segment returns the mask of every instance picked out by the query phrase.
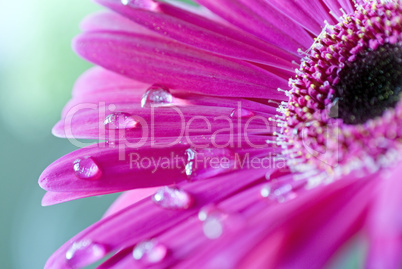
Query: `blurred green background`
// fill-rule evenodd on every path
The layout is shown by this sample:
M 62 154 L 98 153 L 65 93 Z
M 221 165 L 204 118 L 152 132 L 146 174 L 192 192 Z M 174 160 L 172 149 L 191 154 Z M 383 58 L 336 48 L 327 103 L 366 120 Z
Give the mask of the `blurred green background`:
M 0 1 L 0 140 L 0 175 L 1 179 L 0 200 L 1 219 L 0 236 L 0 268 L 19 268 L 23 269 L 42 268 L 50 254 L 71 237 L 100 218 L 107 207 L 117 195 L 90 198 L 50 207 L 41 207 L 41 198 L 45 192 L 37 185 L 37 179 L 45 167 L 61 156 L 76 149 L 67 140 L 56 138 L 51 135 L 51 128 L 59 119 L 62 108 L 71 96 L 71 89 L 75 80 L 85 70 L 91 66 L 76 56 L 71 49 L 71 40 L 79 31 L 78 25 L 84 16 L 100 8 L 88 0 L 51 1 L 39 0 L 24 0 L 20 1 Z
M 51 128 L 59 120 L 61 111 L 65 103 L 69 100 L 73 84 L 77 77 L 91 66 L 73 53 L 70 46 L 71 40 L 79 31 L 78 25 L 84 16 L 100 8 L 88 0 L 53 1 L 37 0 L 21 0 L 19 1 L 2 1 L 0 7 L 0 142 L 0 175 L 1 179 L 0 200 L 1 219 L 0 230 L 0 268 L 16 268 L 20 269 L 43 268 L 48 257 L 60 246 L 71 237 L 100 218 L 106 209 L 117 195 L 110 195 L 85 199 L 48 207 L 41 207 L 40 203 L 44 192 L 37 184 L 37 179 L 45 167 L 58 158 L 76 149 L 66 140 L 56 138 L 51 135 Z M 332 262 L 330 268 L 359 268 L 363 253 L 361 245 L 352 242 L 342 250 Z

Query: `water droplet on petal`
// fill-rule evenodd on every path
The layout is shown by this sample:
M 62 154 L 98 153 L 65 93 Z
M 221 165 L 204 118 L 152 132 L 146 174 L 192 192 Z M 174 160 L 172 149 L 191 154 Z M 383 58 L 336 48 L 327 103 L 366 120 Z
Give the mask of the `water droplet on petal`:
M 121 0 L 121 3 L 126 6 L 131 6 L 135 8 L 139 8 L 143 9 L 154 10 L 158 7 L 158 3 L 155 1 L 134 0 Z
M 223 173 L 227 172 L 236 168 L 236 160 L 235 155 L 230 149 L 224 148 L 215 148 L 193 149 L 191 148 L 186 150 L 187 162 L 185 168 L 186 175 L 188 176 L 191 181 L 204 179 L 213 177 Z
M 170 92 L 166 87 L 159 85 L 152 85 L 143 95 L 141 101 L 141 107 L 153 107 L 167 105 L 172 103 L 173 99 L 173 98 Z
M 96 243 L 94 243 L 90 240 L 83 240 L 78 242 L 74 242 L 72 246 L 68 250 L 65 256 L 69 265 L 73 268 L 79 268 L 84 267 L 97 261 L 103 258 L 107 253 L 107 248 L 103 245 Z
M 185 153 L 187 154 L 187 163 L 185 167 L 185 171 L 187 176 L 191 176 L 192 172 L 193 174 L 193 169 L 196 154 L 196 152 L 195 150 L 190 148 L 191 149 L 187 149 Z
M 292 185 L 290 184 L 284 184 L 279 186 L 275 186 L 271 183 L 269 183 L 264 185 L 261 189 L 260 193 L 263 198 L 268 198 L 277 202 L 281 203 L 294 199 L 297 195 Z
M 198 214 L 198 217 L 200 221 L 205 221 L 209 215 L 213 213 L 217 213 L 221 211 L 213 204 L 209 204 L 201 208 L 201 209 Z
M 205 236 L 210 239 L 215 239 L 219 238 L 222 234 L 224 229 L 222 220 L 219 216 L 215 214 L 210 214 L 203 222 L 203 231 Z
M 152 196 L 153 201 L 158 205 L 164 208 L 173 209 L 186 209 L 190 208 L 193 204 L 194 201 L 190 194 L 182 190 L 176 188 L 168 187 L 164 187 L 160 189 Z
M 247 109 L 241 108 L 242 109 L 237 108 L 232 111 L 230 116 L 233 118 L 250 118 L 254 116 L 255 114 L 255 113 Z
M 267 185 L 264 185 L 260 192 L 261 196 L 264 198 L 270 197 L 269 196 L 271 193 L 271 186 L 269 184 L 265 184 Z
M 130 114 L 122 112 L 118 112 L 110 114 L 105 118 L 104 123 L 106 129 L 114 130 L 121 129 L 131 129 L 136 127 L 138 123 Z
M 75 174 L 78 178 L 85 179 L 97 179 L 101 177 L 102 173 L 100 169 L 93 159 L 90 157 L 85 157 L 80 159 L 76 159 L 73 164 L 73 167 Z
M 165 246 L 159 243 L 154 240 L 149 240 L 151 241 L 146 241 L 139 243 L 134 247 L 133 252 L 133 256 L 135 260 L 138 260 L 144 263 L 148 264 L 152 264 L 157 263 L 161 261 L 166 257 L 168 250 Z

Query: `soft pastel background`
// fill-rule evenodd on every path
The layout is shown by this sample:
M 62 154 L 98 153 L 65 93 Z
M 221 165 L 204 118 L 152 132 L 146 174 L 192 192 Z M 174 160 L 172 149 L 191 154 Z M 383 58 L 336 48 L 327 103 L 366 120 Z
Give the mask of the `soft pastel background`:
M 77 77 L 90 66 L 73 53 L 70 46 L 71 39 L 79 32 L 78 23 L 87 14 L 100 8 L 88 0 L 50 1 L 44 0 L 22 0 L 18 1 L 1 1 L 0 6 L 0 175 L 1 180 L 0 197 L 0 268 L 30 268 L 42 268 L 48 256 L 69 238 L 101 217 L 106 208 L 117 195 L 90 198 L 49 207 L 41 207 L 40 202 L 44 192 L 37 184 L 37 179 L 44 168 L 59 157 L 75 149 L 67 140 L 59 139 L 52 136 L 50 130 L 58 120 L 62 108 L 70 97 L 72 85 Z M 347 262 L 341 257 L 341 264 L 335 262 L 333 268 L 358 268 L 361 251 L 352 245 L 353 252 L 346 248 Z
M 72 85 L 77 77 L 91 65 L 76 56 L 71 49 L 71 40 L 79 31 L 78 24 L 85 15 L 100 8 L 88 0 L 51 1 L 45 0 L 20 0 L 18 1 L 0 1 L 0 173 L 1 182 L 0 193 L 0 268 L 5 269 L 17 268 L 26 269 L 43 268 L 47 257 L 72 236 L 101 217 L 106 208 L 116 196 L 96 197 L 48 207 L 41 207 L 40 203 L 44 192 L 37 184 L 37 179 L 44 168 L 59 157 L 75 149 L 67 140 L 56 138 L 51 135 L 51 128 L 59 118 L 61 110 L 70 97 Z

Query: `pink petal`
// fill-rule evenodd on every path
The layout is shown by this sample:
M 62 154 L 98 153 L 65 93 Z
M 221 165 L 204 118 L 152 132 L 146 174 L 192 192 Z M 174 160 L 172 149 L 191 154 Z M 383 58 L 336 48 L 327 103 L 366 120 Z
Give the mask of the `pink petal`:
M 65 256 L 68 249 L 72 246 L 74 242 L 79 242 L 83 240 L 89 240 L 105 247 L 108 252 L 130 246 L 135 243 L 154 237 L 161 232 L 171 228 L 191 216 L 196 214 L 200 208 L 209 203 L 218 202 L 245 187 L 258 179 L 265 173 L 265 169 L 259 170 L 245 170 L 236 175 L 243 180 L 233 180 L 232 176 L 228 175 L 209 181 L 195 182 L 182 187 L 195 198 L 196 204 L 192 208 L 182 211 L 173 211 L 164 209 L 154 204 L 150 199 L 141 201 L 120 211 L 113 215 L 100 221 L 82 232 L 70 240 L 51 256 L 44 268 L 64 268 L 68 267 L 68 261 Z M 79 257 L 79 262 L 84 264 L 86 259 L 93 260 L 93 257 L 88 253 Z
M 73 89 L 73 99 L 67 104 L 63 110 L 63 118 L 76 107 L 85 107 L 85 105 L 98 106 L 102 104 L 127 103 L 140 104 L 143 93 L 152 85 L 142 83 L 128 78 L 107 70 L 100 67 L 94 67 L 82 74 L 76 82 Z M 228 98 L 200 95 L 187 92 L 172 91 L 173 99 L 174 104 L 181 106 L 193 105 L 226 107 L 234 109 L 240 105 L 241 107 L 252 111 L 268 113 L 273 115 L 277 113 L 275 107 L 266 105 L 270 103 L 265 99 L 265 105 L 261 99 L 258 102 L 240 98 Z
M 370 216 L 368 225 L 369 229 L 370 243 L 370 249 L 367 258 L 368 258 L 366 268 L 400 268 L 402 265 L 402 259 L 401 255 L 402 251 L 402 217 L 401 213 L 402 197 L 402 183 L 401 178 L 402 168 L 399 163 L 396 168 L 390 169 L 391 171 L 388 175 L 384 175 L 380 186 L 379 187 L 378 196 L 374 203 L 373 209 Z
M 76 52 L 86 59 L 111 70 L 146 83 L 164 85 L 171 89 L 179 89 L 221 96 L 269 98 L 286 100 L 283 94 L 277 91 L 277 87 L 287 88 L 287 80 L 245 62 L 218 56 L 186 46 L 176 42 L 144 35 L 119 33 L 87 33 L 76 38 L 74 45 Z
M 130 92 L 133 89 L 145 89 L 150 86 L 150 84 L 146 84 L 126 77 L 111 71 L 105 69 L 97 66 L 90 69 L 85 72 L 79 77 L 75 83 L 73 90 L 73 97 L 77 97 L 88 98 L 91 94 L 106 93 L 115 90 L 121 90 L 125 89 Z M 134 93 L 137 91 L 133 91 Z
M 88 16 L 81 22 L 80 27 L 83 32 L 110 31 L 123 32 L 143 34 L 154 36 L 159 36 L 158 34 L 118 14 L 113 12 L 105 11 L 101 11 L 96 13 L 91 14 Z
M 161 34 L 162 35 L 195 47 L 226 56 L 244 60 L 257 62 L 290 70 L 294 68 L 291 63 L 292 60 L 297 60 L 297 58 L 279 48 L 269 44 L 265 44 L 254 37 L 243 32 L 236 31 L 219 23 L 197 15 L 166 3 L 156 2 L 147 9 L 135 3 L 126 6 L 122 5 L 120 1 L 114 0 L 98 0 L 98 2 L 110 8 L 135 22 Z
M 300 194 L 298 198 L 285 204 L 270 204 L 258 197 L 262 185 L 251 187 L 217 204 L 215 208 L 225 215 L 223 237 L 213 240 L 208 239 L 203 232 L 202 222 L 195 216 L 167 231 L 154 239 L 169 250 L 169 255 L 160 262 L 152 266 L 156 268 L 166 268 L 174 266 L 178 268 L 191 268 L 195 267 L 213 268 L 321 268 L 330 254 L 352 233 L 362 225 L 362 215 L 370 199 L 370 195 L 375 188 L 373 178 L 368 187 L 364 179 L 345 179 L 332 185 Z M 142 268 L 144 265 L 132 258 L 132 245 L 114 255 L 99 268 L 107 268 L 114 267 L 121 268 Z M 321 217 L 322 213 L 328 215 L 328 212 L 334 213 L 329 219 Z M 315 258 L 318 248 L 323 257 Z M 275 264 L 275 260 L 280 262 L 282 258 L 286 264 Z M 333 239 L 322 239 L 323 235 L 332 237 Z M 331 234 L 326 233 L 331 230 Z
M 148 197 L 154 194 L 159 188 L 160 187 L 153 187 L 155 188 L 150 188 L 138 189 L 127 191 L 120 195 L 104 214 L 103 218 L 106 218 L 134 204 L 139 201 Z
M 248 220 L 246 226 L 237 231 L 229 232 L 199 251 L 181 264 L 178 268 L 190 268 L 195 265 L 208 268 L 321 268 L 337 248 L 348 239 L 350 235 L 362 226 L 362 221 L 376 186 L 375 176 L 366 179 L 346 178 L 328 186 L 309 191 L 295 199 L 286 203 L 269 207 L 260 202 L 255 202 L 250 209 L 242 213 L 243 217 Z
M 321 33 L 324 20 L 318 16 L 311 16 L 311 10 L 308 5 L 306 5 L 305 1 L 290 0 L 286 1 L 280 0 L 270 0 L 270 5 L 277 10 L 296 22 L 298 24 L 311 32 L 317 36 Z
M 350 14 L 354 12 L 355 8 L 354 9 L 354 4 L 352 0 L 338 0 L 338 1 L 341 6 L 345 11 L 346 13 Z M 332 1 L 334 0 L 330 0 Z
M 72 191 L 74 192 L 46 192 L 46 193 L 42 199 L 42 206 L 48 206 L 74 200 L 94 196 L 104 195 L 109 194 L 115 192 L 113 191 L 106 192 L 104 191 L 96 191 L 78 192 Z
M 267 1 L 257 0 L 197 0 L 196 2 L 206 7 L 216 14 L 245 31 L 252 34 L 277 46 L 292 52 L 296 53 L 298 48 L 306 49 L 310 47 L 313 42 L 312 38 L 307 33 L 304 29 L 282 14 L 278 13 Z
M 49 166 L 42 174 L 39 180 L 39 184 L 46 190 L 54 192 L 89 192 L 118 192 L 135 188 L 142 188 L 173 184 L 187 179 L 184 169 L 185 163 L 178 162 L 177 166 L 172 165 L 171 169 L 156 169 L 155 163 L 151 163 L 153 157 L 156 163 L 160 158 L 165 157 L 170 159 L 172 154 L 179 157 L 183 156 L 188 146 L 180 145 L 170 148 L 161 148 L 157 150 L 150 147 L 132 148 L 123 149 L 105 144 L 97 144 L 86 148 L 80 149 L 62 157 Z M 103 174 L 99 179 L 91 180 L 82 179 L 77 177 L 73 169 L 73 162 L 78 159 L 90 156 L 96 163 Z M 145 156 L 148 161 L 142 166 L 140 162 Z
M 271 134 L 275 131 L 274 124 L 267 119 L 273 114 L 268 114 L 256 112 L 254 118 L 243 118 L 231 117 L 232 113 L 237 107 L 189 106 L 171 106 L 152 108 L 142 108 L 139 103 L 135 104 L 119 103 L 81 103 L 79 98 L 77 103 L 73 102 L 68 105 L 69 111 L 65 110 L 65 117 L 53 127 L 53 134 L 60 137 L 96 139 L 137 141 L 143 139 L 150 142 L 150 137 L 171 137 L 173 141 L 182 138 L 197 135 L 211 136 L 215 134 L 240 134 L 247 133 L 251 134 L 266 133 Z M 126 113 L 133 121 L 137 122 L 136 127 L 124 128 L 125 126 L 118 130 L 108 130 L 104 123 L 105 119 L 113 113 Z M 115 98 L 130 100 L 130 97 L 120 96 L 116 95 Z
M 186 173 L 186 167 L 188 159 L 186 151 L 194 146 L 184 143 L 180 143 L 170 147 L 164 146 L 160 147 L 147 143 L 140 147 L 134 147 L 127 145 L 112 145 L 105 143 L 100 143 L 73 152 L 64 156 L 50 165 L 41 175 L 39 181 L 40 186 L 47 191 L 56 192 L 80 192 L 85 196 L 88 192 L 92 192 L 96 195 L 103 193 L 119 192 L 132 189 L 153 187 L 173 184 L 190 179 Z M 209 151 L 213 156 L 227 157 L 233 161 L 238 161 L 235 158 L 247 163 L 251 158 L 260 156 L 267 151 L 267 146 L 254 149 L 243 140 L 243 146 L 226 151 L 216 148 Z M 94 179 L 88 178 L 80 178 L 74 170 L 74 162 L 90 157 L 95 163 L 100 172 L 100 176 Z M 227 170 L 215 170 L 213 167 L 205 166 L 205 173 L 202 177 L 212 177 L 222 172 L 234 172 L 229 166 Z M 198 156 L 198 161 L 202 162 L 203 158 L 210 156 L 203 153 Z M 273 152 L 279 152 L 279 149 L 273 149 Z M 239 164 L 236 169 L 244 167 Z M 207 174 L 208 171 L 213 172 L 211 175 Z M 248 154 L 246 159 L 243 155 Z M 205 162 L 209 162 L 207 158 Z M 201 142 L 207 142 L 207 140 Z

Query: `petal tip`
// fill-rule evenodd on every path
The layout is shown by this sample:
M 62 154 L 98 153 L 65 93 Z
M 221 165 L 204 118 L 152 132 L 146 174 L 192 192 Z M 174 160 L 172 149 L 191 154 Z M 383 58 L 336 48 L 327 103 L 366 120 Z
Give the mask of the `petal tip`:
M 52 129 L 52 134 L 57 137 L 61 138 L 65 138 L 66 136 L 64 130 L 64 126 L 62 122 L 63 121 L 60 121 L 55 124 L 55 125 Z

